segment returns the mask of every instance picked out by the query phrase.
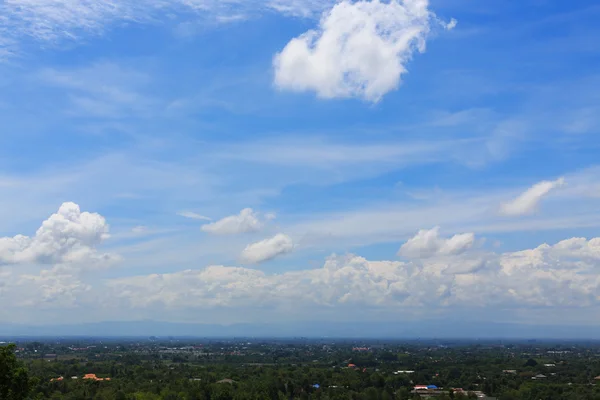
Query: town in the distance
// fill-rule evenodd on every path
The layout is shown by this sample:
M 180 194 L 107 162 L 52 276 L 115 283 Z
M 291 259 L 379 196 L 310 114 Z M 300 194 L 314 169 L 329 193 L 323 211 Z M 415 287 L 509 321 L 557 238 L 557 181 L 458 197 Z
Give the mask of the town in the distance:
M 152 336 L 143 338 L 0 338 L 0 398 L 12 400 L 32 399 L 157 400 L 330 399 L 401 400 L 431 398 L 442 399 L 498 399 L 503 400 L 600 399 L 600 342 L 517 340 L 381 340 L 333 339 L 185 338 Z

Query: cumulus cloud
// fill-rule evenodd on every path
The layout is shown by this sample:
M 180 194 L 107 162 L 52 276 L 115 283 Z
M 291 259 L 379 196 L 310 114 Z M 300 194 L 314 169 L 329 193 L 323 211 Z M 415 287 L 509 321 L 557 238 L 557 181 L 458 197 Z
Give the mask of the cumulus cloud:
M 270 260 L 280 255 L 292 252 L 293 251 L 294 245 L 292 239 L 287 235 L 280 233 L 271 238 L 266 239 L 255 243 L 250 244 L 242 251 L 241 258 L 244 262 L 251 263 L 259 263 Z
M 410 258 L 427 258 L 440 255 L 455 255 L 463 253 L 473 247 L 475 241 L 475 237 L 473 233 L 468 233 L 458 234 L 446 239 L 439 237 L 439 226 L 429 230 L 420 230 L 416 235 L 401 246 L 398 255 Z
M 380 303 L 389 294 L 393 297 L 402 297 L 408 294 L 409 288 L 404 286 L 412 272 L 400 262 L 371 262 L 361 257 L 352 255 L 340 256 L 333 255 L 327 259 L 323 268 L 278 274 L 267 274 L 261 271 L 249 268 L 218 266 L 211 266 L 202 270 L 189 270 L 169 274 L 124 278 L 112 280 L 109 284 L 119 298 L 125 298 L 137 306 L 148 306 L 160 304 L 172 307 L 238 307 L 267 305 L 276 306 L 285 304 L 331 306 L 356 302 L 368 302 L 374 305 Z M 178 292 L 174 291 L 177 285 L 181 285 Z
M 82 212 L 76 203 L 67 202 L 62 204 L 57 212 L 44 221 L 33 237 L 22 235 L 0 238 L 0 264 L 12 264 L 35 263 L 39 264 L 82 263 L 93 264 L 114 261 L 115 255 L 98 253 L 96 247 L 109 237 L 109 227 L 104 217 L 96 213 Z
M 564 178 L 560 178 L 554 181 L 544 181 L 537 183 L 513 200 L 501 205 L 500 210 L 501 214 L 508 216 L 518 216 L 532 213 L 536 210 L 541 200 L 545 197 L 553 190 L 565 184 Z
M 329 256 L 321 267 L 296 270 L 280 273 L 267 273 L 258 269 L 218 265 L 169 273 L 117 278 L 104 281 L 86 282 L 67 267 L 57 266 L 37 274 L 15 274 L 16 270 L 0 272 L 1 283 L 0 296 L 11 299 L 16 306 L 42 308 L 86 307 L 88 311 L 99 312 L 95 307 L 123 310 L 155 310 L 160 307 L 187 314 L 193 310 L 209 310 L 222 309 L 263 311 L 276 318 L 279 312 L 287 313 L 291 310 L 312 314 L 356 310 L 361 307 L 395 313 L 440 310 L 444 311 L 501 307 L 508 310 L 512 308 L 543 307 L 554 309 L 558 307 L 600 307 L 600 238 L 571 238 L 552 245 L 545 244 L 523 251 L 500 253 L 471 250 L 449 256 L 403 261 L 375 261 L 351 254 Z
M 260 218 L 259 214 L 250 208 L 245 208 L 238 214 L 229 216 L 212 223 L 203 225 L 201 228 L 205 232 L 218 235 L 228 235 L 260 231 L 259 230 L 264 226 L 264 222 Z
M 188 211 L 182 211 L 177 213 L 179 216 L 191 219 L 200 220 L 211 221 L 211 218 L 204 216 L 194 212 Z
M 293 39 L 274 57 L 275 85 L 280 88 L 296 91 L 314 91 L 319 97 L 326 98 L 356 97 L 376 102 L 389 92 L 396 89 L 400 85 L 402 75 L 407 72 L 406 65 L 415 51 L 424 52 L 427 37 L 430 32 L 432 21 L 437 21 L 436 17 L 428 8 L 428 0 L 392 0 L 388 2 L 374 1 L 343 1 L 337 4 L 329 11 L 324 13 L 317 29 L 311 30 Z M 457 24 L 454 20 L 445 27 L 451 29 Z
M 167 274 L 122 278 L 109 281 L 110 293 L 136 307 L 148 307 L 153 306 L 205 308 L 218 307 L 285 307 L 290 305 L 299 308 L 319 310 L 323 307 L 372 306 L 382 309 L 399 310 L 420 307 L 426 310 L 431 308 L 500 306 L 521 308 L 528 306 L 557 307 L 582 307 L 600 305 L 600 273 L 597 266 L 600 261 L 600 238 L 590 239 L 573 238 L 551 245 L 543 245 L 533 249 L 499 254 L 490 252 L 477 257 L 467 252 L 454 257 L 436 258 L 405 262 L 397 261 L 371 261 L 356 255 L 331 255 L 321 267 L 277 274 L 267 274 L 256 269 L 220 266 L 213 266 L 200 270 L 189 270 Z
M 58 268 L 54 268 L 47 270 L 43 270 L 37 275 L 28 274 L 19 277 L 18 281 L 14 283 L 16 290 L 11 297 L 17 306 L 26 307 L 53 308 L 72 308 L 82 304 L 82 296 L 91 291 L 93 286 L 81 281 L 79 277 L 67 271 L 62 271 Z

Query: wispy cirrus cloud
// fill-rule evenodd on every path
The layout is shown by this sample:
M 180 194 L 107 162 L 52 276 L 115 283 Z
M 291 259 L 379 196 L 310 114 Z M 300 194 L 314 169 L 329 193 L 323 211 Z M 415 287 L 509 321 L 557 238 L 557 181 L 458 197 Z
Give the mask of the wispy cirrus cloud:
M 181 211 L 176 214 L 178 215 L 185 218 L 197 220 L 211 221 L 212 220 L 210 217 L 204 216 L 195 212 L 189 211 Z
M 230 22 L 230 15 L 236 15 L 239 21 L 245 13 L 252 14 L 270 12 L 276 12 L 296 16 L 310 16 L 324 8 L 328 3 L 309 0 L 279 0 L 275 1 L 259 0 L 242 1 L 198 0 L 86 0 L 79 1 L 62 0 L 6 0 L 0 6 L 0 55 L 8 55 L 19 52 L 19 46 L 25 41 L 31 40 L 45 44 L 56 44 L 66 41 L 78 41 L 86 37 L 101 35 L 119 25 L 131 23 L 147 23 L 160 24 L 166 20 L 166 15 L 176 15 L 180 13 L 191 13 L 199 17 L 211 17 L 218 21 Z
M 61 93 L 65 93 L 69 105 L 67 113 L 72 116 L 98 117 L 107 119 L 111 119 L 149 115 L 151 110 L 157 109 L 161 103 L 150 96 L 143 94 L 143 90 L 151 80 L 149 75 L 138 70 L 109 62 L 97 62 L 84 67 L 63 69 L 46 68 L 39 71 L 35 76 L 38 81 L 46 86 L 56 89 Z
M 547 196 L 552 191 L 559 187 L 563 186 L 565 183 L 565 178 L 560 178 L 554 181 L 543 181 L 536 184 L 511 201 L 502 204 L 500 210 L 501 214 L 508 216 L 515 216 L 528 214 L 534 212 L 543 198 Z
M 269 7 L 283 14 L 304 17 L 310 17 L 327 9 L 335 4 L 337 0 L 272 0 L 267 2 Z

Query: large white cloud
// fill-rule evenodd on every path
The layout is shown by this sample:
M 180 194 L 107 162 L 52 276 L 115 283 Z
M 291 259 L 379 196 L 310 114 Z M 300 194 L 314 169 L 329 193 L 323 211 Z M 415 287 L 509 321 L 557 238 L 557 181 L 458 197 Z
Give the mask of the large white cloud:
M 118 297 L 128 299 L 135 306 L 159 304 L 175 307 L 193 307 L 208 308 L 216 306 L 223 307 L 240 307 L 268 305 L 272 307 L 293 303 L 298 306 L 321 305 L 333 306 L 337 304 L 353 301 L 363 301 L 359 296 L 370 295 L 372 302 L 378 303 L 388 290 L 388 282 L 383 278 L 396 279 L 397 268 L 403 263 L 395 262 L 371 263 L 365 259 L 351 255 L 330 257 L 322 269 L 308 270 L 269 275 L 255 269 L 234 267 L 212 266 L 202 270 L 190 270 L 169 274 L 117 279 L 109 283 Z M 402 292 L 402 285 L 392 285 L 392 292 Z M 180 286 L 176 292 L 175 286 Z
M 398 255 L 410 258 L 426 258 L 438 255 L 455 255 L 465 252 L 473 246 L 475 242 L 475 237 L 473 233 L 458 234 L 448 239 L 441 238 L 439 235 L 439 226 L 429 230 L 420 230 L 416 235 L 401 246 Z
M 374 1 L 342 1 L 323 15 L 317 29 L 309 31 L 293 39 L 274 57 L 275 83 L 279 88 L 297 91 L 312 91 L 322 98 L 357 97 L 372 101 L 379 101 L 385 94 L 399 87 L 401 77 L 406 71 L 406 64 L 416 50 L 423 53 L 431 22 L 436 17 L 428 8 L 428 0 L 392 0 L 388 2 Z M 452 28 L 456 22 L 452 22 L 447 28 Z
M 536 210 L 541 200 L 545 197 L 553 190 L 565 184 L 564 178 L 560 178 L 554 181 L 543 181 L 536 184 L 511 201 L 501 205 L 500 212 L 504 215 L 511 216 L 515 216 L 529 214 Z
M 260 218 L 259 214 L 250 208 L 242 209 L 239 214 L 229 216 L 212 223 L 203 225 L 201 229 L 206 232 L 219 235 L 228 235 L 260 231 L 259 230 L 263 227 L 264 223 Z
M 214 266 L 177 272 L 103 280 L 89 280 L 69 264 L 111 259 L 108 255 L 98 254 L 95 248 L 107 237 L 108 229 L 104 218 L 97 214 L 82 212 L 74 203 L 64 203 L 57 213 L 48 218 L 33 237 L 19 236 L 0 240 L 0 255 L 3 264 L 20 264 L 0 268 L 0 296 L 4 299 L 11 298 L 15 306 L 30 309 L 86 308 L 86 312 L 102 314 L 103 309 L 144 312 L 159 307 L 189 313 L 192 309 L 213 310 L 227 308 L 233 311 L 251 309 L 276 315 L 297 309 L 306 312 L 332 313 L 343 310 L 371 309 L 399 313 L 403 312 L 501 307 L 505 309 L 535 307 L 600 307 L 600 238 L 571 238 L 552 245 L 544 244 L 532 249 L 497 254 L 474 246 L 475 238 L 469 233 L 442 238 L 438 229 L 423 230 L 402 246 L 400 254 L 409 257 L 409 261 L 373 261 L 353 254 L 329 256 L 321 268 L 293 270 L 281 273 L 269 273 L 253 268 Z M 247 247 L 249 261 L 257 262 L 294 249 L 291 240 L 285 235 L 277 236 Z M 36 272 L 27 266 L 31 263 L 54 264 L 50 268 Z M 31 269 L 20 273 L 21 268 Z
M 67 202 L 62 204 L 57 212 L 44 221 L 33 237 L 21 235 L 0 238 L 0 264 L 59 264 L 84 263 L 88 266 L 114 261 L 115 256 L 97 252 L 96 247 L 109 237 L 109 227 L 104 217 L 96 213 L 82 212 L 76 203 Z
M 242 251 L 241 258 L 244 262 L 251 263 L 259 263 L 270 260 L 280 255 L 292 252 L 294 247 L 292 239 L 284 234 L 280 233 L 272 237 L 258 242 L 250 244 Z
M 257 307 L 283 308 L 292 304 L 299 309 L 319 309 L 323 307 L 370 306 L 398 311 L 418 307 L 424 310 L 454 307 L 473 308 L 501 306 L 519 308 L 533 306 L 556 307 L 600 306 L 600 238 L 590 239 L 573 238 L 551 245 L 544 245 L 529 250 L 499 254 L 490 252 L 470 251 L 449 257 L 423 259 L 408 262 L 392 261 L 371 261 L 355 255 L 333 256 L 328 258 L 322 268 L 302 270 L 277 274 L 267 274 L 256 269 L 235 267 L 213 266 L 200 270 L 190 270 L 166 274 L 115 279 L 109 282 L 111 296 L 124 300 L 132 307 L 147 307 L 159 305 L 176 308 Z

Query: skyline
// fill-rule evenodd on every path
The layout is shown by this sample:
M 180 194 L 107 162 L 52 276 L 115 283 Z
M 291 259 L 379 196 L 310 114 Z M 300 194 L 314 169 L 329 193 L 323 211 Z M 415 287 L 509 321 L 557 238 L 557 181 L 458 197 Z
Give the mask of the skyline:
M 244 1 L 165 0 L 124 1 L 11 0 L 0 5 L 0 296 L 0 320 L 16 324 L 40 325 L 149 320 L 212 324 L 386 321 L 477 320 L 482 322 L 598 327 L 589 317 L 600 310 L 600 142 L 599 7 L 592 0 L 569 4 L 553 0 L 497 1 L 474 5 L 465 0 L 315 1 L 310 0 Z

